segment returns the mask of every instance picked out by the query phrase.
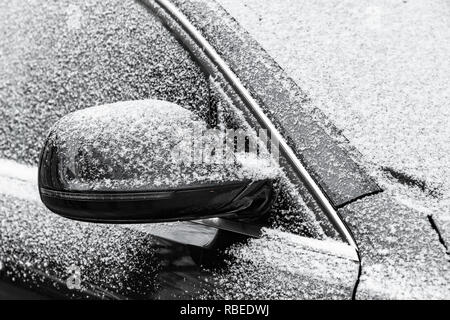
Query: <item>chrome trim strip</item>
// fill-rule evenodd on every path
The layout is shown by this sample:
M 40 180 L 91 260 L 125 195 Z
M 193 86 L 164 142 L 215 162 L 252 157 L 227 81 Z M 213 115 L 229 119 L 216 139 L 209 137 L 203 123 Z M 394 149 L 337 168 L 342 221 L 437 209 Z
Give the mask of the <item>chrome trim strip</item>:
M 87 193 L 67 192 L 52 190 L 44 188 L 40 188 L 40 193 L 45 196 L 55 198 L 68 200 L 89 201 L 137 201 L 155 199 L 168 199 L 173 196 L 173 192 L 153 192 L 131 193 L 116 193 L 112 192 L 108 193 Z
M 171 17 L 177 21 L 184 30 L 196 43 L 201 48 L 204 53 L 216 66 L 218 70 L 225 78 L 237 93 L 241 97 L 260 124 L 264 128 L 271 132 L 271 137 L 278 140 L 281 151 L 293 167 L 331 222 L 337 230 L 342 238 L 351 246 L 358 251 L 357 245 L 351 233 L 337 212 L 321 189 L 311 176 L 277 129 L 271 121 L 264 113 L 260 106 L 221 57 L 202 35 L 190 22 L 179 9 L 168 0 L 154 0 L 157 4 L 167 12 Z
M 198 220 L 191 220 L 192 223 L 200 224 L 211 227 L 245 235 L 253 238 L 257 238 L 261 237 L 261 230 L 263 226 L 255 224 L 248 223 L 244 223 L 240 221 L 221 218 L 217 217 L 213 218 Z
M 45 196 L 63 199 L 72 200 L 101 201 L 135 201 L 155 199 L 167 199 L 172 197 L 175 192 L 178 193 L 193 192 L 199 190 L 211 189 L 210 192 L 214 192 L 221 188 L 234 187 L 242 187 L 243 189 L 238 195 L 242 194 L 247 188 L 255 182 L 247 179 L 240 181 L 234 181 L 215 183 L 209 183 L 173 188 L 168 188 L 129 192 L 125 191 L 99 191 L 85 190 L 61 191 L 50 189 L 45 187 L 39 186 L 40 193 Z M 265 180 L 257 180 L 261 182 Z

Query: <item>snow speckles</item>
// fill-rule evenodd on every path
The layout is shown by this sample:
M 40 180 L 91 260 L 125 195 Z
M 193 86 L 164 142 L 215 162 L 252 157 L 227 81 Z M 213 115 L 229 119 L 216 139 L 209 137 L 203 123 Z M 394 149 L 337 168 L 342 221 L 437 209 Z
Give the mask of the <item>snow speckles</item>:
M 427 218 L 423 213 L 397 202 L 388 192 L 384 192 L 355 202 L 340 210 L 340 213 L 348 223 L 354 234 L 359 247 L 362 258 L 362 275 L 359 290 L 360 298 L 448 298 L 450 293 L 450 265 L 443 246 L 439 242 L 438 236 L 434 231 Z
M 390 190 L 397 185 L 384 175 L 376 172 L 387 167 L 413 177 L 437 189 L 444 196 L 436 198 L 420 196 L 415 198 L 414 192 L 406 192 L 401 185 L 395 192 L 404 198 L 410 198 L 421 207 L 432 207 L 433 214 L 447 221 L 450 214 L 449 202 L 445 200 L 450 198 L 450 85 L 450 58 L 449 7 L 447 2 L 442 0 L 420 1 L 385 1 L 374 3 L 370 1 L 296 1 L 288 0 L 264 2 L 252 0 L 241 1 L 218 0 L 283 68 L 309 96 L 311 104 L 324 112 L 363 155 L 370 171 L 375 173 L 383 185 L 390 184 Z
M 156 18 L 135 2 L 128 0 L 119 2 L 107 1 L 84 1 L 76 4 L 84 17 L 80 29 L 72 30 L 67 27 L 67 8 L 71 1 L 47 2 L 43 4 L 36 1 L 11 1 L 0 3 L 0 27 L 3 33 L 0 39 L 0 117 L 2 125 L 0 131 L 0 157 L 36 165 L 43 141 L 48 130 L 59 118 L 73 111 L 97 105 L 119 101 L 155 98 L 180 104 L 195 111 L 200 115 L 208 108 L 208 90 L 207 81 L 200 69 L 191 59 L 186 51 Z
M 175 104 L 158 100 L 143 100 L 139 101 L 128 101 L 89 108 L 75 112 L 61 119 L 52 130 L 48 142 L 57 147 L 60 161 L 59 172 L 61 181 L 67 184 L 68 190 L 128 190 L 133 189 L 148 190 L 192 185 L 206 183 L 215 183 L 246 180 L 276 179 L 279 174 L 279 168 L 267 158 L 259 157 L 255 154 L 234 153 L 231 148 L 224 148 L 225 155 L 219 155 L 217 163 L 204 156 L 200 160 L 189 158 L 179 161 L 173 151 L 182 142 L 187 142 L 183 147 L 188 154 L 194 143 L 199 143 L 206 135 L 206 123 L 188 110 Z M 194 148 L 193 153 L 206 150 L 199 144 L 199 151 Z M 223 146 L 225 142 L 218 140 L 216 148 Z
M 0 260 L 4 265 L 4 273 L 7 277 L 33 285 L 42 285 L 42 277 L 39 273 L 64 281 L 70 276 L 66 271 L 67 267 L 74 265 L 80 268 L 82 279 L 81 285 L 82 289 L 90 289 L 92 285 L 102 288 L 106 295 L 108 291 L 120 295 L 136 296 L 155 293 L 155 279 L 160 264 L 153 262 L 156 251 L 153 246 L 155 241 L 151 236 L 115 225 L 95 225 L 73 221 L 57 216 L 46 209 L 40 204 L 2 195 L 0 199 L 0 237 L 1 241 L 0 252 Z
M 231 257 L 228 261 L 228 268 L 216 275 L 219 296 L 226 299 L 349 299 L 357 276 L 358 264 L 355 260 L 355 252 L 350 260 L 348 254 L 338 255 L 346 250 L 334 250 L 346 245 L 342 243 L 332 241 L 304 240 L 300 237 L 274 230 L 265 230 L 261 238 L 249 240 L 247 244 L 235 245 L 228 249 L 227 254 Z M 303 242 L 314 241 L 309 245 Z M 315 246 L 320 243 L 319 247 Z

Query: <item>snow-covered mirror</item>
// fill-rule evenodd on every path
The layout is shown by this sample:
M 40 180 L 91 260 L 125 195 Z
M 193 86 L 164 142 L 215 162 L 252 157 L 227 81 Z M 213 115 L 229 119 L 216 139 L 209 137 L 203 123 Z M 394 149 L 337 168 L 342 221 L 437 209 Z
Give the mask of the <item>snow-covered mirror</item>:
M 79 220 L 113 222 L 142 222 L 183 220 L 254 213 L 263 214 L 269 209 L 273 198 L 272 183 L 278 171 L 266 157 L 260 157 L 258 153 L 236 152 L 235 139 L 227 141 L 225 132 L 207 129 L 206 123 L 189 110 L 173 103 L 157 100 L 141 100 L 121 102 L 89 108 L 72 113 L 59 120 L 51 129 L 42 152 L 39 168 L 39 188 L 42 200 L 47 207 L 58 214 Z

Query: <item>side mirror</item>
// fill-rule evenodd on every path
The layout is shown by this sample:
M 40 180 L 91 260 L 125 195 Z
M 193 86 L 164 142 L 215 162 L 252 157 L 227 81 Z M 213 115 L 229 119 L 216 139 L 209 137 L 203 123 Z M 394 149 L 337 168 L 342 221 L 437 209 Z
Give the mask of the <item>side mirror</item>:
M 233 148 L 221 148 L 228 145 L 221 140 L 212 151 L 202 152 L 191 147 L 197 143 L 194 132 L 203 132 L 206 128 L 206 123 L 197 118 L 191 111 L 172 103 L 156 100 L 142 100 L 117 103 L 89 108 L 71 113 L 58 121 L 50 131 L 41 154 L 39 169 L 39 191 L 42 202 L 52 211 L 68 218 L 85 221 L 112 223 L 131 223 L 172 221 L 226 216 L 241 218 L 254 217 L 268 212 L 274 198 L 272 185 L 276 170 L 267 169 L 267 161 L 257 158 L 245 162 L 246 155 L 240 160 Z M 206 160 L 213 158 L 217 161 Z

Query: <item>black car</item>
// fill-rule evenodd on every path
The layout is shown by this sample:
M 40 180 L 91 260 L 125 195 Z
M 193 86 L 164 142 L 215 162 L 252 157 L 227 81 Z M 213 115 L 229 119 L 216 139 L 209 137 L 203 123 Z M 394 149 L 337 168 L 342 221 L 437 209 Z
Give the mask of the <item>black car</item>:
M 0 187 L 0 297 L 124 299 L 332 299 L 417 297 L 448 298 L 449 265 L 444 251 L 427 218 L 417 222 L 413 210 L 405 207 L 381 189 L 342 134 L 317 108 L 311 107 L 309 98 L 270 56 L 216 2 L 183 0 L 147 0 L 143 1 L 30 2 L 12 1 L 1 5 L 1 45 L 0 111 L 2 115 Z M 413 251 L 418 260 L 408 259 Z

